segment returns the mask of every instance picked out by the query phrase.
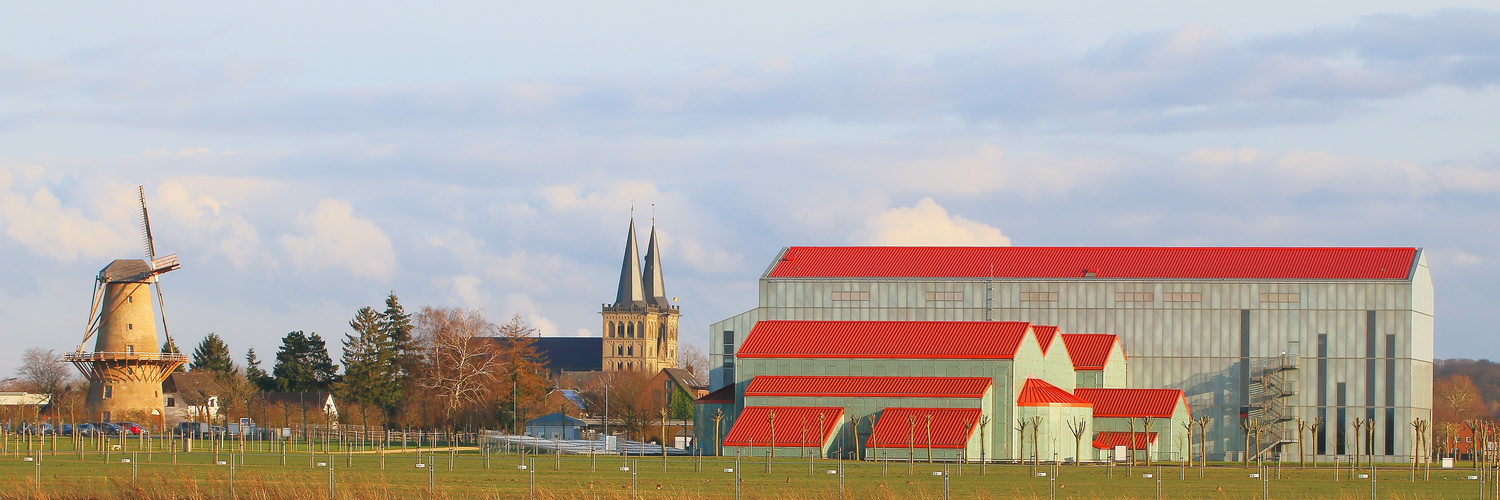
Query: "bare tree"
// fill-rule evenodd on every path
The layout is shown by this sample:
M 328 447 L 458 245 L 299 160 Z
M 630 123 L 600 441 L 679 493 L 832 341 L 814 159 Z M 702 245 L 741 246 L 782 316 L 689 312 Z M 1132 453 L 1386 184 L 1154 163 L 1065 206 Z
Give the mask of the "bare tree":
M 701 377 L 706 374 L 708 366 L 708 358 L 695 344 L 680 344 L 678 354 L 678 367 L 687 371 L 696 377 Z
M 63 360 L 62 356 L 50 349 L 45 349 L 38 347 L 30 347 L 22 355 L 21 365 L 17 370 L 17 378 L 25 390 L 48 395 L 55 395 L 63 391 L 72 381 L 72 371 Z
M 440 308 L 424 307 L 416 315 L 414 328 L 417 340 L 426 355 L 424 372 L 420 374 L 419 385 L 436 396 L 446 423 L 451 428 L 462 411 L 479 406 L 490 395 L 490 386 L 501 367 L 501 361 L 493 351 L 493 344 L 485 338 L 497 336 L 498 328 L 486 319 L 480 311 L 454 308 Z
M 1082 465 L 1081 446 L 1082 437 L 1086 434 L 1088 426 L 1088 420 L 1083 418 L 1072 418 L 1067 422 L 1070 432 L 1075 436 L 1075 465 Z

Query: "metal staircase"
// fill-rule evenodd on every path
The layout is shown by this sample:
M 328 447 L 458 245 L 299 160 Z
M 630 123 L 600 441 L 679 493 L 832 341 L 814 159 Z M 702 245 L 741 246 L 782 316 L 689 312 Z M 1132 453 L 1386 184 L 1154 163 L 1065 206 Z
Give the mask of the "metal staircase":
M 1295 430 L 1288 429 L 1287 423 L 1295 419 L 1291 403 L 1292 399 L 1299 391 L 1299 380 L 1300 356 L 1296 354 L 1284 354 L 1274 357 L 1261 359 L 1252 363 L 1250 368 L 1251 378 L 1249 386 L 1251 407 L 1249 417 L 1261 428 L 1260 447 L 1252 454 L 1252 458 L 1269 458 L 1277 454 L 1282 446 L 1296 442 Z

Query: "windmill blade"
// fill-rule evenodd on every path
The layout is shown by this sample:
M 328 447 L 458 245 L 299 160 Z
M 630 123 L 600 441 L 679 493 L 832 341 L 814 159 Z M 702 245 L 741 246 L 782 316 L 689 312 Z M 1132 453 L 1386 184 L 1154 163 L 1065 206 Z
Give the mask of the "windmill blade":
M 96 284 L 91 303 L 91 308 L 89 316 L 89 321 L 86 327 L 85 334 L 76 351 L 78 353 L 82 353 L 87 342 L 94 334 L 99 323 L 102 319 L 102 315 L 100 310 L 100 301 L 103 294 L 104 282 L 102 278 L 96 279 Z
M 164 302 L 162 292 L 160 288 L 160 279 L 155 280 L 155 289 L 158 301 L 158 311 L 161 318 L 163 335 L 169 343 L 173 343 L 169 331 L 165 317 Z
M 138 186 L 138 194 L 141 217 L 143 245 L 147 262 L 149 263 L 155 259 L 155 254 L 149 222 L 148 214 L 144 197 L 144 191 L 143 186 Z

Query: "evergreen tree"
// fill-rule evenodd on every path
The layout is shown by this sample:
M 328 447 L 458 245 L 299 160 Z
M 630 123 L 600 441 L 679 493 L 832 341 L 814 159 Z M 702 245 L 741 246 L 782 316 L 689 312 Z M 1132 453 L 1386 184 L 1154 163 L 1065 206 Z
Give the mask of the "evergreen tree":
M 392 411 L 400 398 L 401 388 L 398 370 L 394 363 L 395 355 L 394 344 L 383 324 L 384 317 L 367 306 L 359 309 L 349 324 L 355 334 L 346 334 L 342 360 L 345 367 L 345 374 L 338 388 L 345 399 L 349 402 L 374 406 L 384 412 Z
M 222 378 L 237 374 L 228 345 L 216 334 L 211 332 L 206 336 L 194 350 L 191 363 L 193 370 L 207 370 Z
M 260 361 L 256 355 L 254 349 L 250 348 L 247 352 L 246 359 L 246 379 L 259 390 L 264 391 L 269 391 L 274 389 L 274 382 L 267 372 L 262 369 L 260 365 Z
M 324 340 L 316 333 L 308 335 L 301 331 L 293 331 L 282 339 L 283 343 L 277 353 L 273 373 L 276 389 L 285 392 L 328 392 L 337 380 L 337 365 L 333 364 L 328 354 Z
M 390 292 L 385 302 L 386 308 L 379 316 L 379 326 L 385 336 L 389 338 L 394 355 L 394 363 L 403 386 L 416 376 L 420 370 L 422 353 L 413 335 L 413 329 L 411 315 L 405 312 L 394 292 Z
M 680 387 L 674 386 L 669 401 L 669 409 L 670 417 L 674 419 L 685 420 L 693 419 L 693 398 Z
M 166 341 L 161 347 L 160 352 L 164 354 L 180 354 L 181 352 L 175 344 L 174 340 L 168 337 Z M 174 370 L 174 372 L 185 372 L 187 367 L 183 364 L 179 364 Z

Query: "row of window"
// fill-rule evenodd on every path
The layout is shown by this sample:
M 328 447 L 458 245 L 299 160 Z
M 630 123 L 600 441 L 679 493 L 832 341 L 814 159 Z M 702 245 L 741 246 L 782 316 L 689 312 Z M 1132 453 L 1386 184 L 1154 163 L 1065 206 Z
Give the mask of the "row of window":
M 1202 302 L 1202 292 L 1170 292 L 1161 294 L 1164 302 Z M 1021 302 L 1058 302 L 1059 292 L 1021 292 L 1019 296 Z M 1154 292 L 1116 292 L 1115 297 L 1116 302 L 1154 302 Z M 1260 293 L 1260 302 L 1300 302 L 1300 293 Z M 926 301 L 964 301 L 964 292 L 925 292 Z M 832 292 L 832 301 L 870 301 L 870 292 L 837 292 Z
M 1300 293 L 1260 293 L 1260 302 L 1276 302 L 1283 303 L 1300 302 Z
M 1023 302 L 1054 302 L 1058 301 L 1058 292 L 1020 292 L 1020 300 Z
M 610 321 L 607 325 L 607 336 L 610 338 L 645 338 L 646 328 L 643 322 L 618 322 Z M 666 324 L 658 325 L 659 335 L 663 337 L 666 335 Z
M 870 301 L 870 292 L 837 292 L 832 292 L 832 300 L 837 301 Z

